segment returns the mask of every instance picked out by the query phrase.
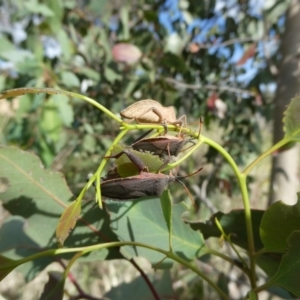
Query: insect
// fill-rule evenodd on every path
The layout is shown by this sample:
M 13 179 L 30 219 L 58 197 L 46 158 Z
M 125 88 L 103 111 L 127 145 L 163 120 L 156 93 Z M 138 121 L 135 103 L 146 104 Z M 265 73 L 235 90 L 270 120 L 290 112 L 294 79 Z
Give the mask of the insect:
M 173 106 L 165 107 L 158 102 L 154 100 L 150 99 L 147 99 L 136 102 L 125 109 L 120 112 L 120 114 L 123 119 L 127 119 L 134 120 L 139 123 L 155 123 L 181 125 L 186 125 L 186 116 L 184 115 L 177 119 L 176 117 L 175 110 Z
M 156 173 L 141 172 L 139 175 L 116 179 L 106 180 L 101 183 L 101 194 L 106 197 L 113 199 L 124 200 L 137 199 L 142 197 L 151 196 L 160 196 L 170 181 L 176 181 L 176 177 L 169 176 L 161 173 L 155 174 Z
M 128 157 L 137 168 L 140 173 L 144 171 L 148 171 L 148 169 L 145 165 L 141 158 L 140 158 L 136 155 L 130 151 L 128 150 L 123 150 L 117 154 L 109 156 L 105 156 L 104 158 L 116 158 L 116 159 L 120 157 L 120 156 L 124 154 L 128 156 Z
M 122 178 L 117 178 L 101 181 L 101 194 L 106 197 L 113 199 L 124 200 L 130 200 L 137 199 L 142 197 L 151 196 L 160 196 L 165 188 L 166 188 L 169 182 L 177 181 L 183 185 L 186 189 L 189 195 L 192 199 L 189 192 L 183 183 L 178 179 L 189 177 L 202 170 L 202 168 L 192 174 L 182 177 L 178 177 L 170 175 L 159 173 L 158 174 L 154 173 L 144 172 L 145 166 L 139 162 L 137 167 L 141 173 L 138 175 Z M 105 158 L 117 158 L 124 154 L 128 155 L 131 161 L 135 164 L 136 161 L 134 157 L 135 155 L 129 151 L 125 150 L 113 156 L 108 156 Z M 164 163 L 161 168 L 166 164 Z
M 161 136 L 153 138 L 148 138 L 142 139 L 136 142 L 131 146 L 135 150 L 149 151 L 155 155 L 163 156 L 166 155 L 173 156 L 177 156 L 184 146 L 184 145 L 190 141 L 189 139 L 185 139 L 181 136 L 177 137 L 175 136 L 171 136 L 165 135 L 167 136 Z
M 164 155 L 173 156 L 177 156 L 185 145 L 193 140 L 195 138 L 189 138 L 191 139 L 186 138 L 179 132 L 178 136 L 165 135 L 153 138 L 144 138 L 140 139 L 133 143 L 131 147 L 135 150 L 149 151 L 155 155 L 164 156 Z M 202 122 L 200 117 L 199 133 L 197 139 L 199 138 L 201 131 L 201 126 Z

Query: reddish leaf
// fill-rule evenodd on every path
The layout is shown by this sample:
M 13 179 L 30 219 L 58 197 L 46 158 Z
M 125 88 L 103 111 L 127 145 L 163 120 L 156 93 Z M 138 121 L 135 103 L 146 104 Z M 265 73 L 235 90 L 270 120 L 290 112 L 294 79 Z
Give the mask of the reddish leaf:
M 112 49 L 112 54 L 115 61 L 119 62 L 123 62 L 130 65 L 134 64 L 141 58 L 142 54 L 139 48 L 131 44 L 121 43 L 114 45 Z
M 240 66 L 244 64 L 247 60 L 255 55 L 256 51 L 256 47 L 257 47 L 256 43 L 255 43 L 251 45 L 247 50 L 236 64 L 238 66 Z

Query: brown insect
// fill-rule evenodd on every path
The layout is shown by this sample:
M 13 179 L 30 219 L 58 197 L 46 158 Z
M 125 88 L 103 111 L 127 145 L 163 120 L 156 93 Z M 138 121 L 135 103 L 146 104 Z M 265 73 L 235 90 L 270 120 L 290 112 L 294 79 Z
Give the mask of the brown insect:
M 134 142 L 131 147 L 135 150 L 140 151 L 148 151 L 155 155 L 164 156 L 166 155 L 171 156 L 177 156 L 182 150 L 185 145 L 190 142 L 194 143 L 193 140 L 195 138 L 186 138 L 179 132 L 178 136 L 167 135 L 151 138 L 141 138 Z M 201 131 L 201 126 L 202 122 L 200 117 L 200 122 L 198 138 L 199 138 Z
M 124 119 L 134 120 L 139 123 L 154 123 L 167 124 L 182 125 L 186 126 L 186 116 L 184 115 L 177 119 L 176 117 L 175 110 L 173 106 L 165 107 L 158 102 L 154 100 L 150 99 L 147 99 L 136 102 L 125 109 L 120 112 L 121 117 Z
M 108 156 L 105 158 L 117 158 L 124 154 L 128 155 L 129 159 L 135 164 L 138 161 L 137 169 L 138 168 L 141 174 L 133 176 L 122 178 L 116 178 L 102 181 L 101 186 L 101 194 L 105 197 L 113 199 L 124 200 L 130 200 L 137 199 L 142 197 L 151 196 L 160 196 L 165 188 L 166 188 L 169 182 L 177 181 L 183 185 L 186 189 L 189 195 L 192 199 L 189 192 L 183 183 L 178 178 L 185 178 L 193 175 L 201 170 L 201 168 L 196 172 L 192 174 L 182 177 L 178 177 L 170 175 L 166 175 L 161 173 L 155 174 L 156 173 L 143 172 L 146 168 L 144 164 L 139 162 L 140 161 L 135 159 L 135 155 L 129 151 L 125 150 L 113 156 Z M 164 163 L 162 167 L 166 164 Z
M 148 169 L 145 165 L 142 159 L 133 153 L 129 150 L 124 150 L 118 153 L 119 154 L 108 156 L 103 157 L 105 158 L 116 158 L 116 159 L 123 155 L 123 154 L 127 155 L 127 156 L 137 168 L 140 173 L 144 171 L 148 171 Z
M 184 146 L 186 144 L 191 141 L 189 139 L 185 139 L 181 136 L 179 137 L 165 135 L 167 136 L 161 136 L 153 138 L 148 138 L 142 139 L 134 143 L 132 146 L 133 149 L 139 151 L 148 151 L 156 155 L 162 156 L 166 155 L 173 156 L 177 156 Z
M 145 172 L 141 172 L 139 175 L 116 179 L 106 180 L 101 183 L 101 194 L 106 197 L 113 199 L 124 200 L 137 199 L 142 197 L 151 196 L 160 196 L 168 184 L 168 183 L 177 179 L 176 177 L 170 176 L 163 174 L 159 173 L 157 174 Z

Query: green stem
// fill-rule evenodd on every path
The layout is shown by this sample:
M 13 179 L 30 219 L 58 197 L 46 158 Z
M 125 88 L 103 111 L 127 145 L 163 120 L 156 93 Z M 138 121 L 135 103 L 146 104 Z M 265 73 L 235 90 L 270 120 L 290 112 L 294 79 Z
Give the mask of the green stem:
M 106 248 L 128 246 L 134 246 L 146 248 L 155 251 L 159 252 L 185 266 L 193 271 L 198 275 L 216 290 L 223 299 L 229 300 L 228 296 L 207 276 L 192 264 L 183 259 L 172 252 L 168 251 L 142 243 L 134 242 L 109 242 L 111 243 L 106 243 L 83 247 L 72 248 L 66 249 L 52 249 L 41 252 L 38 253 L 19 260 L 0 265 L 0 270 L 11 267 L 16 267 L 27 262 L 43 257 L 63 254 L 70 253 L 79 252 L 80 254 L 74 256 L 71 263 L 73 263 L 77 257 L 88 253 L 92 251 L 100 250 Z
M 107 159 L 102 159 L 102 160 L 98 168 L 92 177 L 91 177 L 86 185 L 82 190 L 79 196 L 81 200 L 85 192 L 92 184 L 96 179 L 96 199 L 100 208 L 102 209 L 101 189 L 100 178 L 102 171 L 107 163 Z M 120 140 L 124 137 L 128 131 L 128 129 L 123 129 L 118 135 L 115 139 L 106 153 L 105 156 L 109 156 L 114 146 L 114 145 L 118 144 Z
M 268 150 L 254 160 L 242 173 L 247 176 L 254 167 L 261 161 L 266 157 L 282 147 L 289 142 L 290 142 L 290 139 L 286 138 L 284 138 L 274 145 Z
M 206 252 L 208 253 L 219 257 L 226 261 L 228 261 L 230 264 L 235 266 L 244 272 L 248 274 L 249 273 L 249 269 L 247 269 L 243 266 L 242 265 L 237 263 L 232 259 L 224 254 L 218 251 L 208 248 L 206 248 Z
M 202 136 L 201 139 L 203 142 L 214 148 L 223 155 L 223 156 L 231 166 L 236 176 L 241 190 L 244 208 L 245 214 L 245 220 L 247 233 L 248 243 L 248 249 L 250 261 L 250 270 L 249 279 L 251 283 L 252 288 L 256 287 L 255 259 L 255 253 L 254 240 L 252 228 L 252 223 L 251 212 L 246 181 L 246 175 L 241 173 L 232 157 L 229 154 L 224 148 L 215 142 L 206 137 Z
M 276 285 L 275 284 L 275 283 L 272 279 L 268 281 L 262 285 L 253 289 L 254 292 L 258 293 L 262 291 L 266 290 L 272 286 Z
M 238 179 L 242 195 L 244 207 L 245 217 L 246 227 L 248 239 L 248 247 L 250 262 L 250 277 L 249 277 L 251 284 L 252 288 L 256 288 L 256 273 L 255 269 L 256 265 L 255 258 L 255 247 L 254 242 L 252 221 L 250 204 L 248 195 L 248 191 L 246 181 L 246 177 L 243 173 L 238 176 Z

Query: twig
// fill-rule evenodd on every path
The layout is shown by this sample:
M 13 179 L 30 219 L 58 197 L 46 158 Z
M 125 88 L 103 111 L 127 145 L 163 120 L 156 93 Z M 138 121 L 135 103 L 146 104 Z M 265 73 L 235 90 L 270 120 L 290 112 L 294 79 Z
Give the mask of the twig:
M 260 38 L 246 37 L 244 38 L 236 38 L 222 42 L 218 44 L 199 44 L 200 48 L 205 49 L 216 48 L 225 47 L 234 44 L 239 43 L 256 42 L 260 41 L 262 39 Z
M 164 80 L 170 83 L 174 84 L 178 87 L 180 87 L 188 89 L 195 89 L 193 90 L 199 89 L 218 90 L 222 90 L 234 93 L 240 94 L 244 93 L 248 94 L 252 96 L 255 96 L 255 93 L 249 90 L 241 89 L 233 87 L 227 86 L 221 86 L 210 84 L 204 84 L 206 85 L 198 84 L 188 84 L 177 80 L 172 78 L 165 78 Z
M 148 286 L 152 293 L 154 298 L 157 300 L 160 300 L 160 298 L 152 283 L 151 282 L 148 277 L 140 267 L 135 261 L 132 257 L 129 261 L 130 262 L 131 262 L 134 267 L 138 270 Z

